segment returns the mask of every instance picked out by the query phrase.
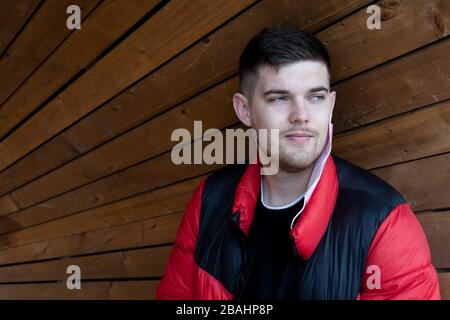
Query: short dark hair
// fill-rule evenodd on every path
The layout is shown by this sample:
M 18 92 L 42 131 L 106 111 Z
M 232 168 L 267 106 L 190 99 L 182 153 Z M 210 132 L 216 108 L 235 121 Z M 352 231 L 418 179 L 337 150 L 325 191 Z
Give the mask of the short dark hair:
M 329 55 L 327 50 L 315 36 L 309 33 L 290 26 L 283 26 L 281 27 L 275 27 L 265 28 L 258 34 L 250 40 L 241 55 L 239 65 L 240 91 L 249 98 L 253 95 L 253 91 L 257 80 L 258 68 L 263 65 L 267 65 L 273 67 L 276 71 L 281 66 L 298 61 L 307 60 L 322 61 L 328 69 L 329 79 L 331 74 L 330 61 Z

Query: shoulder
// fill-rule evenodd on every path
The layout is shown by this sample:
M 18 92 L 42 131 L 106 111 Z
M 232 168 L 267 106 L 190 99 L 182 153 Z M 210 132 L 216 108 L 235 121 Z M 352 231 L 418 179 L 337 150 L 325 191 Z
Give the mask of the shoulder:
M 354 198 L 354 200 L 361 198 L 365 201 L 369 201 L 373 205 L 378 204 L 390 209 L 391 210 L 401 203 L 405 203 L 406 201 L 399 191 L 398 191 L 390 184 L 369 171 L 335 155 L 332 155 L 336 168 L 338 178 L 339 190 L 341 193 L 345 193 Z
M 427 239 L 420 223 L 411 209 L 407 204 L 399 204 L 382 223 L 373 239 L 368 255 L 366 266 L 378 266 L 382 281 L 381 290 L 369 290 L 366 285 L 370 273 L 366 273 L 362 283 L 362 292 L 367 299 L 440 299 L 438 278 L 436 271 L 431 261 L 431 255 Z
M 205 179 L 204 198 L 207 197 L 223 194 L 225 192 L 229 192 L 235 188 L 238 184 L 242 176 L 246 170 L 249 164 L 229 164 L 219 169 L 215 172 L 211 174 Z

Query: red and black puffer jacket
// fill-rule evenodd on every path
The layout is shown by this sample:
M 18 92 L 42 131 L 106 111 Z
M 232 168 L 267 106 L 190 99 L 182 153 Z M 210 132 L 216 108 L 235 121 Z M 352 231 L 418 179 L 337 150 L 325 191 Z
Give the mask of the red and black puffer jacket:
M 300 259 L 304 259 L 304 266 L 298 288 L 298 296 L 303 299 L 440 299 L 439 286 L 436 271 L 431 262 L 429 247 L 423 229 L 406 201 L 393 187 L 373 174 L 330 153 L 315 189 L 291 231 L 291 237 Z M 243 165 L 229 165 L 202 180 L 189 202 L 179 228 L 174 246 L 156 295 L 157 299 L 205 299 L 224 300 L 239 299 L 246 285 L 254 256 L 247 239 L 260 189 L 260 164 L 247 164 Z M 375 272 L 378 272 L 379 286 L 373 283 Z

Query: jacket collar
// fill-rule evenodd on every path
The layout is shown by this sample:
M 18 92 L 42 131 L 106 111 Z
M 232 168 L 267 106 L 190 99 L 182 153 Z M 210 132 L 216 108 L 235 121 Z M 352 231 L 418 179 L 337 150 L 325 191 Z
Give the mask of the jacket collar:
M 305 260 L 310 258 L 320 241 L 327 228 L 330 219 L 335 206 L 338 190 L 338 182 L 335 164 L 330 154 L 327 159 L 322 173 L 316 187 L 312 193 L 310 198 L 291 231 L 291 235 L 295 242 L 299 255 Z
M 327 227 L 336 202 L 338 187 L 338 182 L 335 164 L 331 155 L 331 145 L 333 126 L 330 122 L 328 136 L 326 146 L 317 160 L 311 176 L 305 196 L 305 204 L 304 208 L 291 231 L 291 236 L 294 240 L 299 255 L 305 260 L 309 259 L 313 253 L 321 239 Z M 236 189 L 235 194 L 232 213 L 235 214 L 239 211 L 239 225 L 242 231 L 247 235 L 253 220 L 257 201 L 260 194 L 261 180 L 260 169 L 262 165 L 258 162 L 254 164 L 249 164 L 240 181 Z

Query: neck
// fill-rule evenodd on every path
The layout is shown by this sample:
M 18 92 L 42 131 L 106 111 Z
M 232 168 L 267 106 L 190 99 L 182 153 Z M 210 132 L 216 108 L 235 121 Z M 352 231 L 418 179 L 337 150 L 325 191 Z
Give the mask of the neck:
M 262 176 L 264 192 L 264 201 L 267 205 L 276 207 L 285 205 L 293 201 L 307 190 L 308 184 L 312 174 L 315 164 L 315 162 L 308 167 L 298 172 L 293 173 L 291 172 L 285 172 L 281 170 L 275 175 Z

